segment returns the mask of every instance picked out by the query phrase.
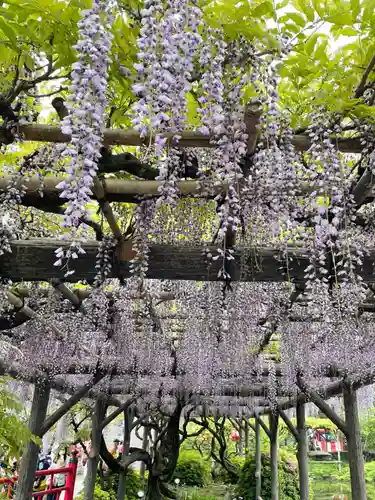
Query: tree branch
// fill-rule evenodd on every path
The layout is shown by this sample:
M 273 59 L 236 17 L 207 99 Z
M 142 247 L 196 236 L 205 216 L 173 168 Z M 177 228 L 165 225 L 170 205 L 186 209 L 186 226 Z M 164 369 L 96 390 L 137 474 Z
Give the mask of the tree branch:
M 287 416 L 283 410 L 280 409 L 278 410 L 279 414 L 298 443 L 300 439 L 300 436 L 298 431 L 294 425 L 293 425 L 288 416 Z
M 270 440 L 271 438 L 271 432 L 268 428 L 264 422 L 257 413 L 255 416 L 256 420 L 257 420 L 264 431 L 268 437 Z
M 102 379 L 106 376 L 105 372 L 98 371 L 94 376 L 92 380 L 79 389 L 64 403 L 50 416 L 46 419 L 40 431 L 39 437 L 41 437 L 63 416 L 88 393 L 88 391 Z
M 309 399 L 311 401 L 332 421 L 343 433 L 346 437 L 348 434 L 348 430 L 346 424 L 326 402 L 316 391 L 310 391 L 300 377 L 298 375 L 296 384 L 301 390 L 301 391 L 305 393 Z
M 117 409 L 113 412 L 107 417 L 103 420 L 100 426 L 100 430 L 102 430 L 107 426 L 118 416 L 124 411 L 125 411 L 136 401 L 136 397 L 134 397 L 129 399 L 125 402 Z
M 361 80 L 355 92 L 354 97 L 357 98 L 361 97 L 366 89 L 366 83 L 369 76 L 375 65 L 375 55 L 374 55 L 371 60 L 362 76 Z

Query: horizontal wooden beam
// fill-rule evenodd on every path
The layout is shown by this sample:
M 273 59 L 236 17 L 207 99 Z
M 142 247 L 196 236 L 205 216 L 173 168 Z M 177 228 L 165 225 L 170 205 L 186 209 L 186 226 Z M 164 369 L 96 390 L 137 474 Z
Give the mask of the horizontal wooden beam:
M 304 282 L 305 269 L 309 263 L 308 250 L 304 248 L 293 247 L 289 248 L 287 253 L 290 259 L 286 267 L 279 258 L 279 250 L 272 248 L 247 248 L 237 248 L 234 254 L 234 259 L 231 263 L 231 274 L 233 281 L 281 282 L 289 280 L 296 282 Z M 68 248 L 71 242 L 40 238 L 27 240 L 15 240 L 11 242 L 12 253 L 0 256 L 0 275 L 15 282 L 24 281 L 49 281 L 55 278 L 63 279 L 66 270 L 53 266 L 56 260 L 55 251 L 58 247 Z M 203 247 L 178 245 L 151 245 L 147 278 L 152 279 L 186 280 L 197 281 L 217 281 L 219 269 L 221 265 L 219 261 L 214 261 L 209 268 L 203 257 Z M 69 261 L 69 269 L 74 270 L 74 274 L 68 277 L 67 281 L 74 282 L 85 280 L 89 283 L 93 282 L 96 274 L 95 265 L 97 252 L 99 244 L 93 241 L 81 243 L 85 253 L 77 259 Z M 129 262 L 121 260 L 118 253 L 114 252 L 112 262 L 112 278 L 130 278 Z M 375 247 L 363 259 L 361 274 L 365 282 L 374 282 Z M 210 250 L 215 253 L 215 247 Z
M 5 193 L 11 182 L 14 187 L 22 190 L 23 194 L 21 204 L 25 206 L 29 206 L 59 214 L 62 213 L 60 207 L 68 201 L 66 198 L 61 197 L 62 190 L 59 186 L 64 179 L 64 175 L 59 177 L 54 176 L 40 177 L 36 176 L 24 177 L 20 176 L 14 185 L 15 180 L 14 176 L 0 176 L 0 193 Z M 137 203 L 141 197 L 157 198 L 160 194 L 159 190 L 160 186 L 160 182 L 155 180 L 143 180 L 108 178 L 103 181 L 101 189 L 101 196 L 98 195 L 99 191 L 94 191 L 91 199 L 101 201 L 104 197 L 105 203 L 116 202 Z M 199 187 L 196 180 L 183 180 L 177 182 L 180 197 L 201 197 L 202 187 Z M 298 195 L 303 196 L 316 190 L 316 186 L 312 183 L 301 181 L 294 193 Z M 223 190 L 223 186 L 219 185 L 209 191 L 212 199 Z
M 31 124 L 29 125 L 23 125 L 19 127 L 20 132 L 24 140 L 28 141 L 47 142 L 62 143 L 70 141 L 70 137 L 62 133 L 60 127 L 41 124 Z M 104 130 L 104 141 L 105 145 L 119 145 L 132 146 L 149 145 L 152 140 L 150 137 L 141 138 L 139 132 L 133 130 L 111 129 Z M 212 138 L 199 132 L 189 131 L 185 131 L 179 134 L 180 138 L 178 146 L 181 148 L 193 147 L 198 148 L 209 148 L 213 147 Z M 338 146 L 339 150 L 346 153 L 360 153 L 363 148 L 359 138 L 350 138 L 332 137 L 333 143 Z M 309 136 L 302 134 L 293 136 L 292 141 L 295 148 L 299 151 L 306 151 L 310 148 L 311 144 Z M 9 143 L 9 132 L 0 128 L 0 142 Z M 162 134 L 164 137 L 171 138 L 177 134 Z
M 56 260 L 55 250 L 60 247 L 66 248 L 70 247 L 70 242 L 51 239 L 41 239 L 15 240 L 11 242 L 12 253 L 0 256 L 0 275 L 15 282 L 24 281 L 49 281 L 55 278 L 63 279 L 66 270 L 53 266 Z M 172 245 L 151 245 L 147 277 L 151 279 L 162 279 L 204 281 L 217 281 L 220 262 L 214 261 L 209 267 L 202 256 L 203 252 L 203 247 Z M 278 250 L 265 248 L 253 249 L 244 249 L 246 263 L 241 261 L 241 250 L 236 251 L 231 273 L 233 280 L 252 281 L 283 281 L 291 279 L 301 282 L 304 278 L 304 270 L 308 263 L 307 253 L 305 249 L 290 249 L 288 254 L 293 257 L 293 262 L 289 263 L 288 270 L 289 274 L 283 273 L 281 263 L 275 258 L 278 254 Z M 96 274 L 95 265 L 99 245 L 96 241 L 86 242 L 81 245 L 86 253 L 69 262 L 69 269 L 76 271 L 66 279 L 71 282 L 76 282 L 83 279 L 92 284 Z M 112 262 L 112 277 L 123 278 L 130 278 L 129 262 L 120 260 L 118 253 L 114 252 Z M 373 264 L 371 258 L 368 263 L 364 257 L 364 265 L 368 267 Z
M 52 176 L 42 178 L 35 176 L 26 178 L 20 177 L 15 186 L 24 192 L 22 199 L 22 205 L 43 209 L 58 207 L 67 202 L 67 199 L 60 197 L 62 189 L 57 187 L 65 178 Z M 156 197 L 160 194 L 158 190 L 160 186 L 160 182 L 151 180 L 140 180 L 114 179 L 106 179 L 103 185 L 105 192 L 105 199 L 109 202 L 126 202 L 131 203 L 137 201 L 138 196 Z M 189 196 L 191 197 L 199 194 L 197 180 L 177 181 L 179 189 L 180 196 L 185 197 Z M 0 176 L 0 193 L 5 192 L 14 177 L 8 176 Z M 93 195 L 94 200 L 98 199 L 94 193 Z M 217 189 L 216 193 L 221 190 Z

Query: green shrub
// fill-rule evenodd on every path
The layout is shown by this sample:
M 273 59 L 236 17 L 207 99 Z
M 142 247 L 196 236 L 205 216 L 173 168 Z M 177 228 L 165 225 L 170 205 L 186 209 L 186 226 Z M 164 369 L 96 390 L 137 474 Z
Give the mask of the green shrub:
M 112 500 L 111 497 L 110 493 L 107 492 L 103 490 L 96 486 L 94 492 L 93 500 Z M 77 500 L 83 500 L 84 496 L 84 495 L 83 491 L 77 498 Z
M 216 482 L 223 484 L 236 484 L 241 470 L 246 460 L 244 457 L 240 457 L 231 457 L 230 462 L 238 469 L 238 474 L 233 474 L 229 472 L 223 467 L 219 464 L 214 464 L 211 471 L 213 480 Z
M 197 492 L 198 493 L 188 494 L 184 495 L 179 498 L 182 500 L 217 500 L 217 497 L 212 495 L 202 495 Z
M 132 469 L 129 469 L 127 474 L 125 490 L 126 490 L 125 500 L 139 500 L 137 495 L 138 491 L 143 490 L 140 477 L 138 473 Z M 116 473 L 112 473 L 104 475 L 103 480 L 103 491 L 106 492 L 110 495 L 108 500 L 116 500 L 118 487 L 119 475 Z M 96 487 L 100 488 L 100 478 L 98 474 L 96 481 Z
M 372 462 L 366 462 L 364 466 L 365 472 L 366 481 L 367 481 L 371 483 L 375 482 L 375 461 L 370 461 Z
M 191 450 L 185 450 L 180 452 L 176 468 L 174 472 L 172 480 L 178 478 L 181 484 L 186 484 L 184 485 L 203 487 L 208 478 L 208 463 L 203 459 L 199 453 Z
M 348 464 L 341 464 L 341 472 L 339 468 L 339 464 L 335 462 L 329 463 L 322 463 L 318 461 L 310 461 L 310 472 L 311 476 L 315 479 L 328 479 L 332 481 L 345 481 L 350 479 L 349 472 L 349 468 Z
M 137 493 L 141 490 L 143 490 L 142 482 L 138 472 L 135 471 L 131 469 L 128 473 L 126 481 L 126 500 L 138 500 L 139 497 L 138 497 Z
M 299 495 L 298 474 L 294 466 L 288 462 L 285 458 L 281 458 L 279 462 L 279 496 L 280 500 L 299 500 Z M 242 467 L 237 485 L 236 491 L 237 495 L 241 497 L 245 500 L 254 500 L 256 494 L 255 471 L 255 462 L 253 458 L 249 458 Z M 262 484 L 261 495 L 263 500 L 271 500 L 271 465 L 270 456 L 262 455 Z

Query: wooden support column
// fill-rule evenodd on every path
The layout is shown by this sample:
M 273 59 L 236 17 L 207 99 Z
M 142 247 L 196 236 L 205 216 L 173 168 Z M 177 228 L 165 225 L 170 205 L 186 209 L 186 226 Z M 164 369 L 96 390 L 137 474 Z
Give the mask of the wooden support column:
M 296 428 L 283 410 L 279 409 L 279 414 L 286 424 L 291 433 L 295 438 L 297 445 L 297 457 L 299 468 L 300 496 L 300 500 L 309 500 L 309 484 L 308 461 L 308 452 L 307 435 L 305 427 L 305 412 L 304 401 L 297 400 L 297 426 Z
M 364 468 L 364 464 L 362 444 L 360 433 L 360 429 L 358 411 L 357 396 L 356 392 L 349 382 L 345 381 L 343 385 L 344 404 L 346 424 L 348 448 L 352 495 L 352 500 L 367 500 Z
M 272 500 L 279 500 L 278 483 L 278 418 L 279 418 L 278 414 L 271 413 L 269 416 L 270 434 L 270 444 L 271 466 L 271 496 Z
M 255 456 L 256 468 L 256 500 L 259 500 L 261 497 L 261 465 L 262 467 L 261 458 L 261 450 L 260 431 L 261 433 L 259 418 L 256 418 L 256 425 L 255 429 L 256 439 Z
M 122 466 L 124 459 L 128 456 L 130 448 L 131 440 L 131 432 L 134 416 L 134 412 L 132 407 L 128 406 L 124 411 L 124 425 L 123 448 L 123 452 L 121 462 Z M 128 471 L 124 469 L 120 472 L 119 477 L 118 489 L 117 496 L 117 500 L 124 500 L 125 496 L 126 481 L 127 473 Z
M 245 456 L 248 456 L 249 452 L 249 425 L 248 418 L 243 419 L 245 431 L 244 430 L 245 438 Z
M 300 500 L 309 500 L 309 479 L 308 456 L 308 444 L 306 428 L 305 423 L 305 407 L 304 403 L 297 401 L 296 415 L 297 419 L 298 444 L 297 455 L 299 470 L 300 498 Z
M 100 394 L 95 403 L 94 412 L 92 416 L 91 446 L 87 462 L 87 471 L 84 484 L 84 500 L 92 500 L 94 497 L 95 484 L 99 461 L 102 432 L 102 423 L 104 419 L 107 407 L 104 396 Z
M 16 491 L 16 500 L 25 500 L 31 498 L 31 494 L 33 486 L 37 465 L 38 455 L 40 447 L 34 441 L 30 441 L 22 458 L 21 462 L 19 478 Z M 46 382 L 36 383 L 35 385 L 31 411 L 29 425 L 30 431 L 35 435 L 40 435 L 40 433 L 46 417 L 50 394 L 50 387 Z

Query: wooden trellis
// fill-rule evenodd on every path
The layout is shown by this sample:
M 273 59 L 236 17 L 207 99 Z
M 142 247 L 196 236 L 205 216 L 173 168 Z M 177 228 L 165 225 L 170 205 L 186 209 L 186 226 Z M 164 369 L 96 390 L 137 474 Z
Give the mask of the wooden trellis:
M 95 262 L 99 244 L 95 241 L 81 243 L 85 253 L 76 261 L 69 262 L 69 268 L 75 272 L 64 278 L 65 272 L 54 265 L 56 247 L 67 248 L 71 243 L 50 239 L 39 238 L 35 240 L 12 240 L 11 245 L 12 252 L 0 256 L 0 277 L 16 282 L 49 281 L 78 309 L 84 312 L 83 300 L 90 292 L 81 290 L 75 293 L 63 283 L 83 281 L 92 285 L 96 274 Z M 284 410 L 298 406 L 298 425 L 293 434 L 297 440 L 300 465 L 301 497 L 305 500 L 308 493 L 307 450 L 305 445 L 303 404 L 311 400 L 332 419 L 337 418 L 323 400 L 345 392 L 346 425 L 338 421 L 346 435 L 351 450 L 359 447 L 357 425 L 355 390 L 363 385 L 372 383 L 375 377 L 371 374 L 349 387 L 342 374 L 332 365 L 321 379 L 323 385 L 313 390 L 305 386 L 303 379 L 298 382 L 300 394 L 287 394 L 279 389 L 277 405 L 281 416 L 285 419 Z M 295 246 L 288 249 L 287 259 L 275 248 L 237 248 L 231 266 L 232 281 L 265 282 L 293 282 L 297 287 L 286 306 L 290 321 L 293 321 L 292 306 L 303 290 L 306 267 L 309 261 L 309 249 Z M 111 278 L 129 278 L 129 261 L 132 257 L 131 242 L 125 241 L 111 208 L 110 202 L 137 202 L 140 196 L 156 198 L 160 184 L 151 174 L 149 180 L 95 179 L 93 200 L 97 200 L 117 242 L 111 258 L 112 271 Z M 150 245 L 150 256 L 147 279 L 217 281 L 220 264 L 213 262 L 209 266 L 202 256 L 203 246 Z M 48 388 L 72 394 L 70 404 L 84 396 L 98 397 L 105 375 L 111 375 L 111 386 L 103 385 L 113 397 L 119 394 L 127 394 L 131 388 L 125 379 L 133 374 L 119 370 L 116 366 L 80 365 L 79 369 L 74 361 L 48 381 Z M 26 207 L 32 207 L 56 214 L 63 214 L 60 184 L 64 177 L 42 177 L 16 178 L 16 187 L 22 187 L 24 193 L 22 203 Z M 252 398 L 254 402 L 253 414 L 257 419 L 257 434 L 259 438 L 260 415 L 271 411 L 266 385 L 261 383 L 233 387 L 229 379 L 223 386 L 223 396 L 242 398 Z M 19 128 L 21 140 L 49 142 L 68 142 L 69 138 L 61 133 L 60 128 L 47 125 L 26 125 Z M 121 154 L 118 159 L 103 158 L 101 172 L 128 171 L 135 175 L 151 169 L 133 156 Z M 150 143 L 150 138 L 141 139 L 135 131 L 105 130 L 104 145 L 138 146 Z M 366 170 L 352 192 L 358 207 L 372 199 L 375 180 L 370 170 Z M 186 132 L 181 135 L 179 148 L 213 148 L 211 138 L 195 132 Z M 362 151 L 361 138 L 331 138 L 342 153 L 358 153 Z M 374 282 L 375 247 L 364 257 L 361 272 L 364 281 L 370 284 Z M 196 180 L 181 180 L 177 183 L 182 197 L 201 197 Z M 8 298 L 23 319 L 35 317 L 35 312 L 23 304 L 19 297 L 10 294 Z M 271 441 L 272 464 L 277 467 L 275 441 L 278 420 L 272 417 L 267 432 Z M 353 461 L 352 476 L 360 491 L 358 498 L 362 499 L 361 462 L 357 452 Z M 4 362 L 0 364 L 0 373 L 22 378 L 22 366 Z M 307 151 L 311 144 L 308 135 L 295 135 L 291 141 L 297 151 Z M 248 123 L 249 139 L 248 155 L 254 152 L 257 136 L 256 129 L 257 117 Z M 270 343 L 277 328 L 277 323 L 272 323 L 267 330 L 256 354 L 261 354 Z M 45 376 L 40 366 L 24 377 L 31 382 L 43 381 Z M 297 190 L 300 196 L 307 195 L 317 188 L 302 180 Z M 375 300 L 371 296 L 361 307 L 361 312 L 375 312 Z M 3 175 L 0 179 L 0 193 L 4 193 L 14 177 Z M 70 376 L 77 378 L 77 372 L 83 377 L 78 391 L 72 388 Z M 8 131 L 0 131 L 0 142 L 9 143 L 13 140 Z M 276 377 L 282 377 L 282 370 L 276 366 Z M 212 198 L 219 192 L 216 188 L 210 192 Z M 262 376 L 268 376 L 265 365 Z M 202 394 L 202 405 L 208 395 Z M 364 223 L 359 215 L 358 224 Z

